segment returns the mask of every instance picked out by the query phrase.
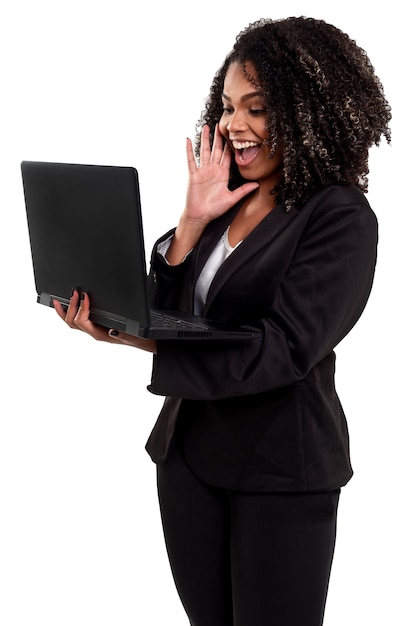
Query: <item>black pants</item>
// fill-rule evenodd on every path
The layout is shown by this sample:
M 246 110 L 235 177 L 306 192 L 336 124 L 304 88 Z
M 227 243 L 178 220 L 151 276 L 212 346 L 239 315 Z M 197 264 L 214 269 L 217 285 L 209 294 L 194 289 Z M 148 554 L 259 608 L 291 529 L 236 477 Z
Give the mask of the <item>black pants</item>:
M 312 494 L 254 493 L 239 492 L 213 487 L 202 482 L 191 472 L 184 459 L 180 449 L 176 446 L 167 462 L 158 467 L 158 487 L 163 526 L 169 558 L 177 590 L 192 626 L 320 626 L 322 622 L 335 543 L 336 519 L 339 491 Z

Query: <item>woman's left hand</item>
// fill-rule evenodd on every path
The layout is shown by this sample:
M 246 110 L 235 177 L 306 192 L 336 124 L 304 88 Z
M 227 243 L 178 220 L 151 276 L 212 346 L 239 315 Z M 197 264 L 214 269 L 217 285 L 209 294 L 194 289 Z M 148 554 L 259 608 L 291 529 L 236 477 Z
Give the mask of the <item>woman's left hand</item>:
M 89 319 L 90 313 L 90 302 L 88 294 L 84 293 L 82 299 L 76 289 L 73 291 L 67 311 L 65 310 L 61 303 L 54 299 L 53 305 L 60 318 L 71 328 L 80 330 L 88 334 L 96 340 L 110 343 L 126 345 L 138 348 L 155 354 L 157 351 L 157 345 L 155 340 L 136 337 L 113 329 L 108 329 L 100 325 L 95 324 Z

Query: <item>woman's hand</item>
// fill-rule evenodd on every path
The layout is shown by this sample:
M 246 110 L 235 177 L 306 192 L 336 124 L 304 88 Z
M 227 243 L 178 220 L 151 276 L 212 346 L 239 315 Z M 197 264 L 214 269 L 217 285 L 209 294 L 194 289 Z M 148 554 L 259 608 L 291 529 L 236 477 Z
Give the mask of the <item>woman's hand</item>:
M 231 151 L 227 143 L 223 144 L 223 139 L 217 124 L 215 131 L 213 145 L 211 150 L 209 138 L 209 128 L 206 124 L 202 130 L 201 140 L 200 165 L 197 164 L 190 139 L 187 140 L 187 154 L 189 179 L 184 217 L 191 221 L 201 222 L 205 225 L 222 214 L 259 186 L 257 182 L 249 182 L 232 191 L 228 189 L 231 161 Z
M 187 155 L 189 178 L 186 200 L 186 207 L 182 215 L 170 248 L 166 256 L 169 263 L 174 265 L 179 263 L 196 244 L 208 223 L 223 214 L 247 195 L 259 187 L 258 182 L 249 182 L 232 191 L 228 187 L 231 162 L 231 152 L 227 143 L 223 144 L 223 138 L 217 125 L 215 131 L 212 149 L 210 145 L 210 133 L 209 128 L 206 124 L 202 130 L 201 140 L 200 161 L 199 165 L 196 161 L 191 140 L 187 138 Z
M 155 340 L 142 339 L 134 336 L 98 325 L 91 322 L 89 318 L 90 312 L 90 302 L 88 294 L 84 293 L 82 298 L 76 289 L 73 291 L 67 311 L 65 310 L 61 303 L 54 299 L 53 305 L 60 318 L 71 328 L 80 330 L 88 334 L 97 340 L 117 344 L 127 345 L 154 353 L 157 353 L 157 345 Z

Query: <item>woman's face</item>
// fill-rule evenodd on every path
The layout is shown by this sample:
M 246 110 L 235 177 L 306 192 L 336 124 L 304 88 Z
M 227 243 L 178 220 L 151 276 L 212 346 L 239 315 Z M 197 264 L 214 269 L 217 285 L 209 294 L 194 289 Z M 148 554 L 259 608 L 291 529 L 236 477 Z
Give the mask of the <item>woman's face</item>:
M 257 77 L 253 65 L 249 62 L 245 64 L 245 74 L 241 63 L 233 62 L 226 73 L 222 98 L 224 109 L 219 125 L 220 130 L 230 146 L 240 173 L 246 180 L 257 180 L 261 183 L 268 183 L 271 189 L 277 185 L 280 175 L 280 169 L 283 161 L 282 152 L 278 147 L 272 159 L 268 157 L 272 148 L 269 143 L 269 135 L 266 129 L 267 119 L 264 101 L 262 94 L 257 87 Z M 256 81 L 249 81 L 248 76 Z

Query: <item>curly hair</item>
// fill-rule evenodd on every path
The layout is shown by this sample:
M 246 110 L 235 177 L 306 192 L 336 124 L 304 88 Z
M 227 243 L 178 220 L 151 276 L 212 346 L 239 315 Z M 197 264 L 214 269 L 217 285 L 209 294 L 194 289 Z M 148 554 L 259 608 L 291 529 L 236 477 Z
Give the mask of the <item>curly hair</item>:
M 222 94 L 225 76 L 230 65 L 235 62 L 241 63 L 245 73 L 245 64 L 251 62 L 256 72 L 256 79 L 247 76 L 261 91 L 264 97 L 272 157 L 279 146 L 283 153 L 283 173 L 279 185 L 271 191 L 277 202 L 283 202 L 287 211 L 301 206 L 317 188 L 333 184 L 352 184 L 367 193 L 369 148 L 380 143 L 382 134 L 390 144 L 390 129 L 391 109 L 385 97 L 382 85 L 365 51 L 339 29 L 321 20 L 303 17 L 291 17 L 281 20 L 262 19 L 251 24 L 239 34 L 233 48 L 214 77 L 206 103 L 196 127 L 195 151 L 198 158 L 200 151 L 200 132 L 203 125 L 208 124 L 212 139 L 215 128 L 223 113 Z M 235 162 L 231 166 L 230 187 L 235 188 L 243 182 Z

